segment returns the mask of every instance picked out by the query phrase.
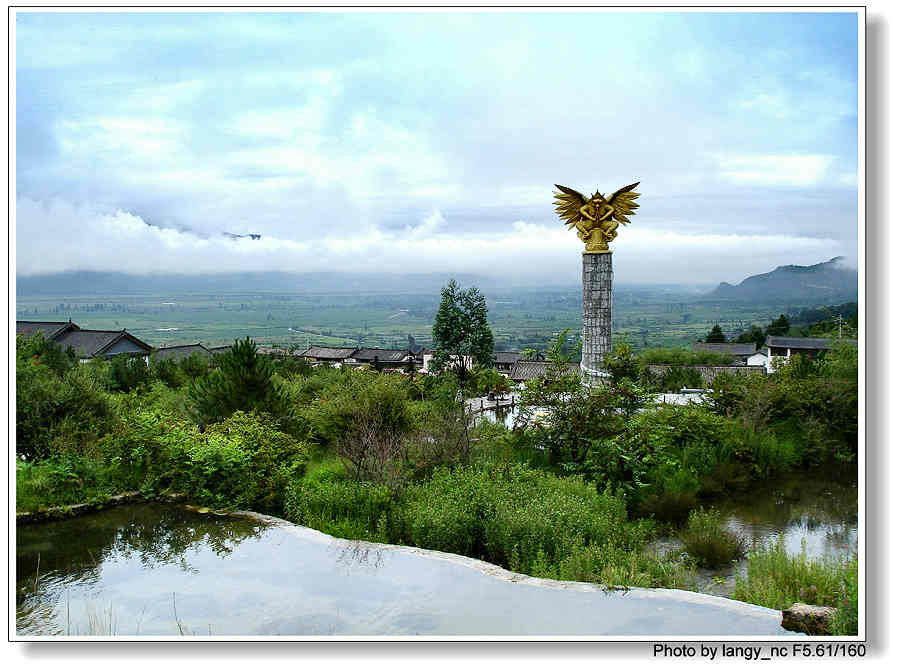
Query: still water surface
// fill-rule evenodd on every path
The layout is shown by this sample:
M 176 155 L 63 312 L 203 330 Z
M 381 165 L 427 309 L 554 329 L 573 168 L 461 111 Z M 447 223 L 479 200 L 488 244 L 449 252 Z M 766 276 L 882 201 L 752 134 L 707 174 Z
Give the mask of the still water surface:
M 786 552 L 794 555 L 805 553 L 808 558 L 833 559 L 852 557 L 858 549 L 858 489 L 854 470 L 813 469 L 793 472 L 763 483 L 754 484 L 752 488 L 707 504 L 718 509 L 729 529 L 744 538 L 750 551 L 770 545 L 782 538 Z M 697 586 L 703 593 L 728 596 L 733 592 L 736 575 L 746 573 L 748 561 L 744 559 L 718 569 L 702 569 L 698 571 Z M 682 549 L 678 538 L 659 539 L 655 546 L 657 552 Z
M 468 558 L 401 547 L 372 545 L 335 539 L 309 529 L 284 523 L 268 525 L 244 518 L 196 514 L 171 505 L 128 505 L 60 522 L 17 526 L 17 635 L 216 636 L 426 635 L 435 636 L 765 636 L 786 635 L 777 611 L 689 592 L 661 590 L 608 591 L 583 583 L 539 582 Z

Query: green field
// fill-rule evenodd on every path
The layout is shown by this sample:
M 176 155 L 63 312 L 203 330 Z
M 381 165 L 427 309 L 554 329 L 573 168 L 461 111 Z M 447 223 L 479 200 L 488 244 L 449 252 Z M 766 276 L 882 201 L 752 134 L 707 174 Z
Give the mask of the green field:
M 431 346 L 431 329 L 440 298 L 439 294 L 258 293 L 166 294 L 20 297 L 16 304 L 17 320 L 65 320 L 70 318 L 84 328 L 125 329 L 154 346 L 200 342 L 208 346 L 223 345 L 248 335 L 260 344 L 305 347 L 309 344 L 405 348 L 410 333 L 418 345 Z M 617 288 L 614 297 L 614 342 L 627 340 L 635 349 L 664 346 L 687 346 L 719 322 L 726 334 L 754 325 L 764 325 L 784 311 L 784 307 L 762 304 L 700 302 L 687 291 L 647 287 Z M 485 291 L 496 349 L 542 348 L 562 329 L 571 329 L 570 341 L 575 342 L 581 331 L 581 289 L 529 290 Z

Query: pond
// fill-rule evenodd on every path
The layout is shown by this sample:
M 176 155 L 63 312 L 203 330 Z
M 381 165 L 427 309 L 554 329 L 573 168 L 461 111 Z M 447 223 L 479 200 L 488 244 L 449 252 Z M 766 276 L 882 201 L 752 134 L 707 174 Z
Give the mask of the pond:
M 858 487 L 854 468 L 850 470 L 821 469 L 792 472 L 709 504 L 719 510 L 728 528 L 744 538 L 750 550 L 774 543 L 783 538 L 786 551 L 791 554 L 805 552 L 808 558 L 845 558 L 853 555 L 858 549 Z M 706 593 L 727 596 L 733 593 L 736 575 L 746 573 L 747 562 L 746 558 L 723 568 L 698 570 L 697 588 Z M 681 545 L 677 538 L 659 539 L 654 548 L 659 552 L 680 549 Z
M 676 590 L 605 590 L 593 584 L 535 580 L 470 558 L 405 547 L 349 542 L 271 518 L 268 525 L 249 518 L 196 513 L 173 505 L 151 504 L 123 506 L 58 522 L 16 526 L 16 636 L 23 637 L 82 635 L 117 636 L 363 636 L 367 635 L 436 636 L 640 636 L 649 638 L 699 636 L 794 636 L 780 627 L 780 612 L 717 597 Z

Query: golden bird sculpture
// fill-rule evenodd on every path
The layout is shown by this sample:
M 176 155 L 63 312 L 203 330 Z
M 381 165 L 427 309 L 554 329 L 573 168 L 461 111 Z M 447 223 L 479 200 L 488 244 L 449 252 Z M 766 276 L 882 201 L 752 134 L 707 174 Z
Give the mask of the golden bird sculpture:
M 610 253 L 609 245 L 618 235 L 616 230 L 619 225 L 629 223 L 628 215 L 634 214 L 639 206 L 635 201 L 640 194 L 634 190 L 640 183 L 636 182 L 618 189 L 608 199 L 597 190 L 589 199 L 576 190 L 560 185 L 554 185 L 560 191 L 555 193 L 556 205 L 556 212 L 568 227 L 576 229 L 579 237 L 585 244 L 585 253 Z

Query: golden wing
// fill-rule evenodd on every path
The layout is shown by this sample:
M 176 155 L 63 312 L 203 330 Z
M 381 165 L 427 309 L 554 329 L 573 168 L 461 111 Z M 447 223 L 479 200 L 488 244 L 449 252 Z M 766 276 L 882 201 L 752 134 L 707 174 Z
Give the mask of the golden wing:
M 562 193 L 555 193 L 556 205 L 556 212 L 570 228 L 583 217 L 579 209 L 586 204 L 587 200 L 582 194 L 575 190 L 561 185 L 555 185 Z
M 608 198 L 608 204 L 614 208 L 613 219 L 620 223 L 625 224 L 629 223 L 627 216 L 634 214 L 639 205 L 634 201 L 641 193 L 631 191 L 640 183 L 638 182 L 621 188 Z

